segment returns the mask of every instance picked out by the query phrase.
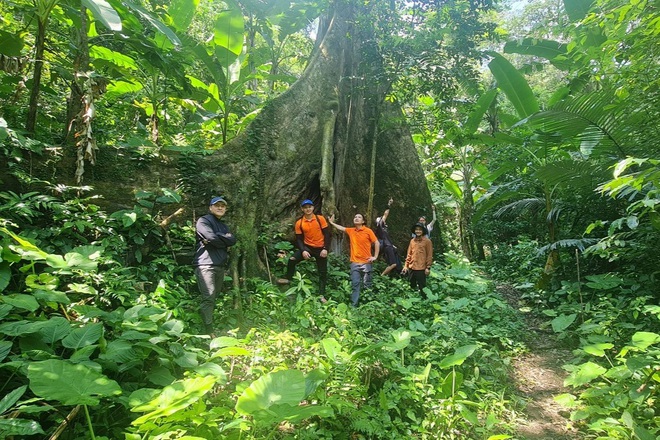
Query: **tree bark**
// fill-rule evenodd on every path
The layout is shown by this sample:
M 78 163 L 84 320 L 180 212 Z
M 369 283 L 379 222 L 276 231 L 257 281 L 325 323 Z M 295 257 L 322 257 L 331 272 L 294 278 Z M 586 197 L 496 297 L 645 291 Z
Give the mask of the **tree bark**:
M 236 231 L 239 245 L 232 258 L 234 267 L 245 267 L 244 277 L 264 273 L 256 240 L 266 224 L 288 232 L 293 239 L 292 222 L 300 215 L 299 202 L 306 198 L 314 199 L 318 212 L 328 215 L 336 213 L 339 224 L 351 226 L 355 212 L 365 213 L 369 202 L 372 150 L 375 146 L 377 153 L 374 164 L 374 204 L 376 212 L 384 210 L 390 197 L 395 199 L 400 209 L 393 209 L 388 219 L 394 241 L 404 250 L 409 240 L 409 231 L 418 214 L 432 203 L 425 178 L 401 108 L 384 100 L 386 87 L 380 80 L 385 76 L 369 20 L 357 21 L 362 3 L 344 0 L 336 3 L 326 32 L 302 77 L 285 93 L 268 104 L 243 133 L 204 161 L 199 188 L 199 203 L 205 202 L 212 194 L 220 193 L 229 198 L 230 214 L 228 219 Z

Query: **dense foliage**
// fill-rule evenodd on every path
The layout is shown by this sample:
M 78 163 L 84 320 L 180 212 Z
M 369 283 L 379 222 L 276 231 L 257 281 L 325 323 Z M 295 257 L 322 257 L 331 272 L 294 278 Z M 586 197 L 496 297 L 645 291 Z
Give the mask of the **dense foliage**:
M 515 20 L 489 2 L 395 1 L 362 3 L 370 14 L 357 19 L 374 22 L 384 69 L 373 74 L 390 87 L 387 98 L 402 105 L 441 216 L 437 249 L 451 249 L 433 269 L 425 301 L 400 280 L 380 279 L 357 311 L 345 306 L 349 289 L 344 260 L 333 260 L 328 304 L 318 303 L 306 267 L 286 292 L 261 279 L 232 280 L 233 288 L 220 305 L 223 336 L 213 339 L 198 334 L 196 291 L 185 255 L 192 247 L 191 221 L 170 218 L 195 187 L 187 177 L 157 193 L 141 190 L 138 177 L 154 158 L 178 158 L 181 168 L 195 170 L 196 156 L 216 148 L 240 132 L 270 98 L 284 91 L 303 71 L 314 44 L 310 35 L 325 26 L 322 1 L 179 1 L 165 2 L 18 0 L 0 3 L 0 144 L 7 188 L 0 192 L 0 372 L 0 434 L 18 437 L 51 435 L 60 438 L 510 438 L 523 405 L 507 383 L 508 358 L 523 349 L 519 313 L 508 306 L 485 277 L 515 285 L 528 312 L 537 314 L 574 356 L 565 366 L 570 392 L 556 397 L 570 412 L 570 422 L 589 438 L 654 439 L 659 435 L 660 321 L 657 242 L 660 238 L 659 202 L 658 9 L 651 1 L 587 0 L 534 2 Z M 136 178 L 133 206 L 112 207 L 81 182 L 124 178 L 127 174 Z M 266 252 L 289 249 L 277 231 L 257 238 Z M 269 259 L 273 271 L 281 270 L 282 260 Z

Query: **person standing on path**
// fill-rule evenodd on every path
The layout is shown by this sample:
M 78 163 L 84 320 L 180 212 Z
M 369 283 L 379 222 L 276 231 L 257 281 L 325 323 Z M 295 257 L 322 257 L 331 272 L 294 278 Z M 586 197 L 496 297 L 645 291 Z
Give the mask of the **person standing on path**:
M 312 200 L 306 199 L 301 202 L 301 208 L 304 215 L 295 222 L 294 229 L 296 237 L 297 249 L 293 256 L 288 260 L 287 267 L 287 271 L 286 276 L 277 280 L 277 284 L 289 284 L 295 272 L 295 268 L 298 263 L 303 260 L 308 260 L 313 257 L 317 265 L 319 280 L 319 292 L 322 302 L 326 301 L 324 296 L 327 282 L 328 262 L 328 248 L 330 244 L 330 229 L 326 220 L 323 216 L 314 213 L 314 204 Z
M 336 229 L 347 234 L 349 238 L 350 248 L 350 272 L 352 293 L 351 294 L 351 305 L 357 308 L 362 284 L 366 290 L 372 287 L 372 263 L 377 260 L 379 254 L 380 248 L 378 241 L 373 231 L 365 225 L 364 215 L 358 213 L 353 217 L 354 227 L 344 227 L 335 223 L 333 214 L 328 220 Z M 374 246 L 374 253 L 372 256 L 372 243 Z
M 192 264 L 195 268 L 195 273 L 199 290 L 201 295 L 200 312 L 205 332 L 214 338 L 214 328 L 213 315 L 216 297 L 222 292 L 226 263 L 228 259 L 227 249 L 237 243 L 236 237 L 230 232 L 228 226 L 220 220 L 227 213 L 227 201 L 222 197 L 215 196 L 211 199 L 209 205 L 209 213 L 199 218 L 196 223 L 196 246 Z
M 390 238 L 386 221 L 389 215 L 390 209 L 393 202 L 393 198 L 390 198 L 387 207 L 382 216 L 376 219 L 376 230 L 375 232 L 380 244 L 380 252 L 383 256 L 387 264 L 387 266 L 381 275 L 386 275 L 396 269 L 396 273 L 401 272 L 401 262 L 397 255 L 397 250 Z
M 418 288 L 422 296 L 426 299 L 426 295 L 423 290 L 426 286 L 426 277 L 430 274 L 430 270 L 432 263 L 433 252 L 431 240 L 427 236 L 427 228 L 421 223 L 417 223 L 412 228 L 412 232 L 416 237 L 411 239 L 407 252 L 407 256 L 402 273 L 406 274 L 410 271 L 410 284 L 411 288 Z

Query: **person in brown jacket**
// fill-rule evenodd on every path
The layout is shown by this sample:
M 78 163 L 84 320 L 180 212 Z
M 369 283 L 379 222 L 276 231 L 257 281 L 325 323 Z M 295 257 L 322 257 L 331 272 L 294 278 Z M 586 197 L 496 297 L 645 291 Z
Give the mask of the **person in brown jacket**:
M 433 254 L 431 241 L 427 236 L 428 232 L 424 224 L 418 223 L 411 227 L 415 237 L 411 239 L 408 249 L 405 264 L 402 273 L 406 274 L 410 271 L 410 284 L 411 288 L 418 288 L 423 297 L 426 298 L 426 295 L 423 290 L 426 285 L 426 278 L 429 274 L 432 263 L 432 258 Z

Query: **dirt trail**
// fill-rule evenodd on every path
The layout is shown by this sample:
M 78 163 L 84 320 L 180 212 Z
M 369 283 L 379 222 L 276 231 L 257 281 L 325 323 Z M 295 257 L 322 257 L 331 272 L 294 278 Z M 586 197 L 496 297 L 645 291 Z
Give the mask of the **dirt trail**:
M 570 351 L 559 346 L 552 331 L 540 329 L 540 321 L 530 316 L 526 321 L 528 329 L 526 344 L 531 351 L 514 359 L 513 363 L 512 379 L 520 394 L 527 403 L 525 410 L 526 421 L 518 426 L 516 439 L 522 440 L 527 439 L 564 440 L 581 438 L 580 433 L 572 427 L 568 412 L 553 400 L 556 395 L 569 391 L 563 387 L 563 382 L 567 374 L 561 367 L 571 356 Z M 522 305 L 519 301 L 520 293 L 510 285 L 498 285 L 497 289 L 513 308 L 519 309 Z

